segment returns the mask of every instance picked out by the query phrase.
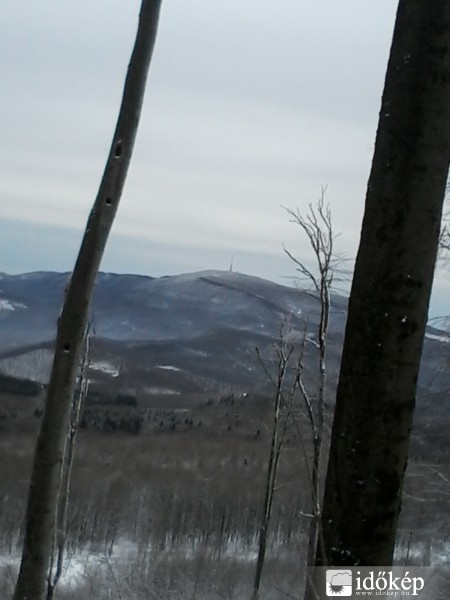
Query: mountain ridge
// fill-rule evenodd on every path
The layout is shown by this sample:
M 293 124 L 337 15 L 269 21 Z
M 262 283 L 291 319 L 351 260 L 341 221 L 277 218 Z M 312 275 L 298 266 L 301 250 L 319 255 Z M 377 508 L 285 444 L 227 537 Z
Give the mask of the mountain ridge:
M 320 301 L 311 291 L 283 285 L 250 275 L 227 271 L 209 270 L 157 278 L 143 275 L 100 273 L 97 279 L 92 306 L 94 360 L 105 368 L 92 371 L 92 381 L 127 389 L 169 386 L 170 390 L 182 393 L 191 391 L 231 388 L 243 390 L 268 388 L 267 379 L 257 358 L 256 349 L 268 364 L 272 364 L 283 327 L 299 336 L 306 335 L 313 341 L 317 334 L 320 312 Z M 24 376 L 45 383 L 48 378 L 57 319 L 62 306 L 64 291 L 70 273 L 39 271 L 16 275 L 0 274 L 0 372 L 10 375 Z M 337 380 L 345 326 L 347 299 L 333 293 L 328 336 L 328 370 L 331 396 Z M 445 332 L 435 329 L 428 329 L 421 375 L 421 386 L 434 391 L 443 387 L 442 358 L 447 338 Z M 315 346 L 308 343 L 305 355 L 305 376 L 312 379 L 317 371 Z M 160 365 L 173 368 L 164 371 Z

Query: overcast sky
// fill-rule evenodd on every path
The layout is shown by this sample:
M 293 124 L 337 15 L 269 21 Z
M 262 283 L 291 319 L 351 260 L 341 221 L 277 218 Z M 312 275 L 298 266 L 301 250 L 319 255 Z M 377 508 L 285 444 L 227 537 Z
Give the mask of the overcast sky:
M 234 269 L 279 281 L 294 270 L 282 251 L 282 243 L 306 262 L 312 257 L 298 229 L 290 223 L 281 205 L 302 210 L 319 197 L 322 184 L 327 186 L 339 251 L 353 258 L 356 252 L 397 0 L 322 0 L 163 0 L 160 25 L 135 152 L 116 222 L 102 266 L 103 270 L 161 275 L 206 269 L 228 269 L 233 256 Z M 84 225 L 101 177 L 120 102 L 124 78 L 136 30 L 139 5 L 138 0 L 97 0 L 75 3 L 64 0 L 42 0 L 33 3 L 6 1 L 0 4 L 2 143 L 0 147 L 0 271 L 72 270 Z

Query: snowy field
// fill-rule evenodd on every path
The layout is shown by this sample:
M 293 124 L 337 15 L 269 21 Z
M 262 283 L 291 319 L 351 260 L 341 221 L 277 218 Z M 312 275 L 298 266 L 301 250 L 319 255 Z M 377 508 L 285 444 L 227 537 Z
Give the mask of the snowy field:
M 61 599 L 104 600 L 113 598 L 138 600 L 146 598 L 167 598 L 172 599 L 191 598 L 215 600 L 247 597 L 252 580 L 256 559 L 256 539 L 252 551 L 245 541 L 237 537 L 228 541 L 226 547 L 219 548 L 193 541 L 174 547 L 168 537 L 166 546 L 153 547 L 149 544 L 139 544 L 124 537 L 119 539 L 111 546 L 101 548 L 87 545 L 75 552 L 69 551 L 64 562 L 62 577 L 58 585 L 58 595 Z M 291 548 L 284 547 L 273 540 L 267 559 L 267 567 L 281 561 L 286 567 L 266 580 L 263 598 L 268 600 L 286 598 L 286 588 L 283 584 L 284 578 L 291 579 L 294 571 L 298 571 L 298 554 Z M 435 548 L 431 542 L 398 548 L 396 555 L 396 563 L 423 566 L 428 559 L 428 566 L 443 567 L 442 573 L 450 580 L 450 541 Z M 13 587 L 20 557 L 18 551 L 0 556 L 0 580 L 4 583 L 0 590 L 6 600 Z

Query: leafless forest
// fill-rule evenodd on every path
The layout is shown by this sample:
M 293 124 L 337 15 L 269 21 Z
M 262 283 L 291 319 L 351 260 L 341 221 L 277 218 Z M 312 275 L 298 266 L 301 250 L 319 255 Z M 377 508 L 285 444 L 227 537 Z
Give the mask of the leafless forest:
M 226 599 L 250 597 L 257 550 L 257 533 L 260 520 L 267 465 L 272 397 L 232 394 L 163 399 L 171 408 L 160 408 L 161 402 L 143 403 L 124 397 L 104 399 L 94 398 L 87 404 L 78 438 L 69 511 L 66 557 L 57 595 L 61 600 L 92 598 L 197 598 Z M 450 526 L 448 520 L 448 483 L 450 464 L 444 448 L 445 432 L 417 428 L 411 451 L 416 458 L 410 461 L 397 554 L 398 564 L 442 564 L 448 561 Z M 310 488 L 301 443 L 310 448 L 310 435 L 305 420 L 301 421 L 303 438 L 291 427 L 281 453 L 262 589 L 264 598 L 299 598 L 303 584 Z M 8 597 L 13 588 L 20 550 L 25 503 L 33 449 L 41 415 L 42 396 L 1 393 L 0 531 L 1 557 L 0 597 Z

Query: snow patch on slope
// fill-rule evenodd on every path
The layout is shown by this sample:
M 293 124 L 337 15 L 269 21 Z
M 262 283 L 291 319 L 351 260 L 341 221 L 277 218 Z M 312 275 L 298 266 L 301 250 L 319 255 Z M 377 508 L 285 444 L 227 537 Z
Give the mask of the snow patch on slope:
M 90 364 L 90 369 L 100 371 L 113 377 L 119 377 L 120 371 L 118 367 L 106 361 L 95 361 Z
M 14 311 L 17 309 L 24 309 L 28 307 L 25 304 L 17 302 L 12 302 L 9 300 L 2 298 L 0 298 L 0 311 L 3 310 L 10 311 Z
M 450 337 L 447 335 L 440 335 L 428 333 L 427 334 L 426 332 L 425 337 L 431 340 L 437 341 L 443 343 L 449 343 L 450 341 Z

